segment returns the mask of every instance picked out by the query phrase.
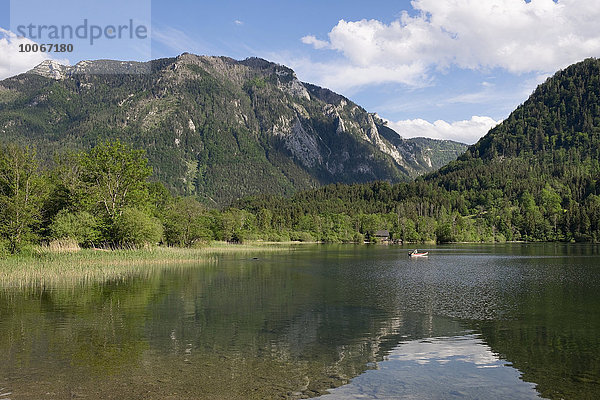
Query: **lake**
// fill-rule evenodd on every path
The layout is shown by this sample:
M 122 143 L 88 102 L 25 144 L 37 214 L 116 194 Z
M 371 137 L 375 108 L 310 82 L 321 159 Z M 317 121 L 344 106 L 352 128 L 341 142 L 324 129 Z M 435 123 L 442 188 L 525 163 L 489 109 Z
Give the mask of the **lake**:
M 144 276 L 77 286 L 20 289 L 0 288 L 0 399 L 263 399 L 320 397 L 324 399 L 470 399 L 481 398 L 526 399 L 538 398 L 593 399 L 600 397 L 600 247 L 592 245 L 540 244 L 428 246 L 429 258 L 410 259 L 407 246 L 296 246 L 291 251 L 222 256 L 206 264 L 165 267 L 150 266 Z

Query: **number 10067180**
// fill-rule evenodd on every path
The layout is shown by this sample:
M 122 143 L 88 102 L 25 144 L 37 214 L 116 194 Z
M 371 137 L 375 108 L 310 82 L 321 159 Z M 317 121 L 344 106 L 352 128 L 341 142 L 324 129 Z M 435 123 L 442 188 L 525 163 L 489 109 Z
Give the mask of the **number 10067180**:
M 73 52 L 74 49 L 73 44 L 31 44 L 19 44 L 19 52 L 23 53 L 40 52 L 45 53 L 49 52 L 60 53 L 69 52 Z

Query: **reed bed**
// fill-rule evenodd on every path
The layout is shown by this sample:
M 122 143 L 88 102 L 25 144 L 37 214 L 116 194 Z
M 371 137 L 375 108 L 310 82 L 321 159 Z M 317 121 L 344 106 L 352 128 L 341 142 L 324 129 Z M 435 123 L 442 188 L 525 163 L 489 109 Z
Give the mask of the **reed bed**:
M 82 249 L 71 243 L 53 243 L 49 245 L 36 247 L 26 255 L 11 256 L 0 260 L 0 288 L 19 288 L 50 287 L 60 285 L 75 285 L 127 279 L 143 276 L 150 273 L 155 273 L 157 269 L 169 268 L 175 265 L 183 267 L 217 263 L 219 258 L 226 255 L 243 254 L 255 254 L 269 252 L 292 251 L 290 244 L 256 243 L 235 245 L 217 242 L 209 246 L 198 248 L 151 247 L 140 249 L 114 250 L 98 249 Z

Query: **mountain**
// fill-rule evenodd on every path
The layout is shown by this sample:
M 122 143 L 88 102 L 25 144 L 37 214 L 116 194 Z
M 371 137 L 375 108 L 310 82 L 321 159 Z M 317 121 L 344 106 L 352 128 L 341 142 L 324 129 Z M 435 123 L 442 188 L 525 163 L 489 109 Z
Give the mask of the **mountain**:
M 455 161 L 413 182 L 391 185 L 381 182 L 356 185 L 334 185 L 295 194 L 292 199 L 253 199 L 236 204 L 253 212 L 266 208 L 272 211 L 274 220 L 285 221 L 290 230 L 302 230 L 304 217 L 309 214 L 313 219 L 339 214 L 356 218 L 343 229 L 368 234 L 377 229 L 387 229 L 397 238 L 412 241 L 497 241 L 512 240 L 545 241 L 600 241 L 600 59 L 587 59 L 558 72 L 538 87 L 527 100 Z M 330 222 L 328 229 L 338 222 Z M 323 235 L 313 230 L 313 235 Z
M 455 142 L 423 140 L 404 140 L 375 114 L 369 113 L 346 98 L 327 89 L 299 81 L 293 71 L 287 67 L 256 58 L 239 61 L 224 57 L 205 57 L 185 53 L 178 57 L 142 63 L 105 60 L 82 62 L 74 66 L 65 66 L 47 60 L 28 73 L 0 81 L 0 131 L 4 140 L 36 145 L 40 157 L 50 162 L 55 152 L 89 148 L 100 141 L 118 139 L 145 149 L 154 170 L 154 176 L 175 193 L 198 196 L 213 204 L 223 205 L 243 196 L 264 193 L 288 195 L 298 190 L 311 188 L 330 183 L 351 183 L 381 180 L 396 182 L 410 179 L 439 167 L 463 152 L 466 146 Z
M 417 159 L 426 161 L 431 170 L 437 170 L 440 168 L 457 159 L 458 155 L 462 155 L 467 150 L 467 145 L 457 142 L 449 140 L 440 140 L 422 137 L 408 138 L 404 141 L 414 145 Z
M 457 160 L 427 177 L 427 180 L 450 191 L 460 192 L 467 202 L 489 212 L 493 212 L 502 221 L 512 220 L 510 226 L 519 225 L 519 230 L 512 229 L 509 236 L 515 233 L 522 238 L 553 239 L 600 240 L 600 60 L 590 58 L 560 71 L 536 88 L 533 94 L 506 119 L 470 148 Z M 521 215 L 513 216 L 517 211 Z
M 456 160 L 425 178 L 429 181 L 439 183 L 447 189 L 460 191 L 503 190 L 506 194 L 521 195 L 526 191 L 536 195 L 547 186 L 578 203 L 585 202 L 590 195 L 597 195 L 600 187 L 596 188 L 598 165 L 600 158 L 600 59 L 588 59 L 558 72 L 538 87 L 530 97 L 504 120 Z

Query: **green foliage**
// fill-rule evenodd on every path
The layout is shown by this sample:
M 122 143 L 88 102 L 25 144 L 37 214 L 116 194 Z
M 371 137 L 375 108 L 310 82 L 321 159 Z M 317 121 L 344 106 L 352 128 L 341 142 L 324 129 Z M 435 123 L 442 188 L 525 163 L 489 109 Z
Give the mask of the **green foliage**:
M 254 215 L 247 211 L 233 208 L 223 212 L 219 217 L 220 224 L 219 231 L 220 237 L 218 238 L 229 242 L 242 243 L 248 235 L 248 233 L 253 231 L 256 225 L 255 223 L 256 219 Z
M 251 91 L 254 89 L 264 89 L 267 85 L 263 77 L 254 77 L 246 82 L 244 85 L 244 89 L 247 91 Z
M 148 195 L 146 180 L 150 175 L 152 170 L 147 164 L 147 160 L 143 150 L 134 150 L 117 140 L 113 142 L 103 142 L 96 146 L 88 152 L 82 154 L 79 162 L 81 170 L 80 177 L 84 187 L 85 197 L 93 207 L 99 207 L 104 217 L 111 221 L 115 221 L 117 217 L 121 215 L 126 206 L 134 206 L 145 201 Z
M 0 240 L 6 241 L 8 250 L 12 253 L 17 252 L 23 244 L 35 238 L 34 230 L 36 224 L 40 222 L 41 214 L 40 206 L 44 199 L 46 191 L 43 179 L 38 171 L 38 166 L 34 150 L 28 147 L 23 149 L 14 145 L 8 145 L 4 146 L 0 144 Z
M 268 193 L 287 196 L 295 192 L 334 182 L 355 183 L 379 179 L 397 182 L 431 170 L 424 157 L 438 165 L 438 160 L 457 157 L 466 147 L 448 143 L 405 141 L 366 111 L 341 96 L 327 90 L 306 84 L 311 99 L 293 94 L 293 70 L 262 60 L 250 59 L 245 61 L 185 55 L 177 59 L 156 60 L 150 63 L 150 74 L 78 74 L 59 80 L 28 74 L 3 80 L 0 98 L 0 125 L 3 131 L 0 141 L 35 144 L 39 152 L 41 165 L 51 167 L 55 153 L 87 151 L 99 143 L 120 141 L 132 147 L 145 149 L 153 179 L 162 182 L 174 195 L 194 196 L 209 207 L 223 207 L 240 198 Z M 404 157 L 407 164 L 400 166 L 364 137 L 372 122 L 376 124 L 384 141 L 421 161 L 416 164 L 410 156 Z M 312 166 L 302 162 L 290 149 L 294 146 L 304 153 L 308 142 L 314 142 L 322 160 Z M 297 122 L 307 135 L 298 141 L 289 133 Z M 346 122 L 347 132 L 338 132 L 338 114 Z M 323 112 L 334 107 L 337 113 Z M 44 223 L 52 221 L 49 215 Z
M 173 198 L 161 184 L 148 182 L 151 171 L 144 153 L 120 142 L 103 142 L 88 152 L 63 154 L 50 174 L 48 197 L 32 150 L 12 146 L 2 147 L 0 158 L 0 241 L 11 253 L 36 236 L 44 238 L 66 236 L 89 242 L 88 231 L 99 231 L 101 241 L 138 246 L 160 240 L 163 223 L 165 244 L 189 247 L 208 240 L 239 242 L 247 240 L 349 242 L 373 241 L 377 230 L 388 230 L 393 240 L 408 242 L 498 242 L 519 240 L 538 241 L 600 241 L 600 101 L 595 93 L 600 92 L 600 61 L 586 60 L 559 73 L 537 89 L 528 101 L 466 153 L 437 172 L 411 182 L 392 183 L 379 181 L 360 184 L 332 184 L 297 192 L 288 197 L 270 194 L 264 189 L 275 183 L 280 188 L 289 184 L 288 177 L 298 184 L 288 186 L 290 191 L 316 183 L 295 164 L 289 164 L 276 152 L 265 153 L 265 143 L 251 138 L 253 130 L 242 127 L 234 128 L 208 115 L 202 117 L 202 134 L 189 137 L 203 136 L 203 141 L 192 144 L 205 150 L 185 160 L 185 183 L 205 194 L 198 200 L 192 197 Z M 238 92 L 226 82 L 203 76 L 200 81 L 187 82 L 199 102 L 205 106 L 234 99 Z M 272 119 L 287 112 L 283 103 L 269 103 L 268 97 L 275 93 L 268 80 L 266 86 L 252 91 L 250 102 L 270 106 L 258 107 L 255 122 L 273 123 Z M 220 203 L 232 194 L 254 194 L 237 200 L 226 209 L 206 209 L 202 202 Z M 311 87 L 311 96 L 339 101 L 333 93 Z M 223 99 L 207 95 L 206 87 L 218 87 L 225 90 Z M 336 129 L 324 118 L 313 122 L 323 132 Z M 276 173 L 262 162 L 264 156 L 280 167 Z M 315 105 L 303 100 L 297 100 L 310 111 Z M 90 214 L 97 222 L 97 229 L 90 220 Z
M 307 242 L 313 242 L 316 240 L 310 232 L 305 232 L 299 231 L 301 232 L 291 232 L 290 235 L 290 240 L 294 241 Z
M 97 243 L 101 236 L 97 220 L 93 215 L 85 211 L 80 211 L 73 214 L 66 209 L 62 209 L 56 216 L 50 226 L 51 238 L 56 239 L 72 239 L 82 246 L 89 246 Z
M 173 246 L 181 246 L 190 247 L 198 243 L 203 243 L 210 242 L 213 238 L 213 233 L 210 227 L 212 224 L 212 218 L 206 211 L 205 207 L 195 199 L 190 197 L 186 198 L 179 198 L 169 206 L 164 215 L 165 239 L 167 244 Z
M 365 236 L 359 232 L 355 232 L 352 238 L 352 242 L 355 243 L 359 244 L 363 244 L 365 240 Z
M 39 232 L 52 238 L 61 238 L 68 237 L 78 241 L 81 245 L 88 246 L 93 243 L 130 244 L 138 245 L 147 239 L 151 242 L 161 240 L 148 232 L 154 229 L 154 219 L 150 222 L 143 218 L 143 226 L 132 227 L 133 231 L 125 229 L 122 215 L 125 209 L 135 209 L 147 216 L 157 216 L 163 212 L 172 197 L 161 184 L 146 182 L 151 173 L 144 151 L 133 149 L 119 141 L 101 143 L 87 152 L 75 153 L 67 153 L 57 158 L 56 166 L 52 172 L 50 196 L 43 205 L 43 212 L 46 228 L 43 223 Z
M 163 227 L 160 221 L 156 218 L 152 217 L 137 209 L 128 207 L 123 209 L 116 219 L 112 228 L 115 241 L 122 246 L 129 246 L 140 247 L 149 244 L 157 244 L 161 239 L 163 235 Z

